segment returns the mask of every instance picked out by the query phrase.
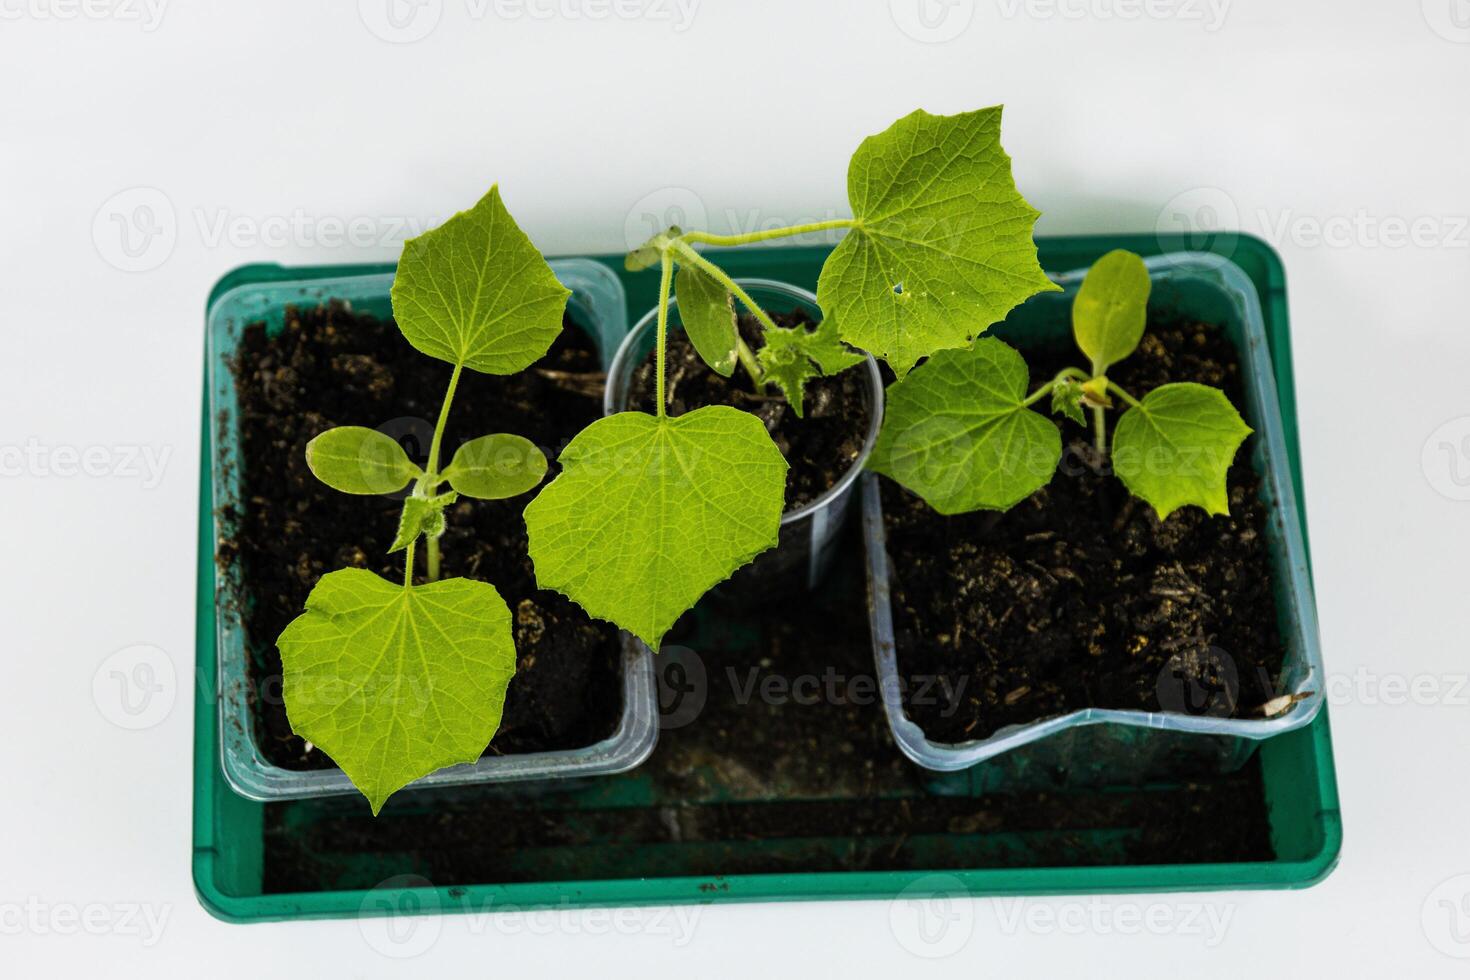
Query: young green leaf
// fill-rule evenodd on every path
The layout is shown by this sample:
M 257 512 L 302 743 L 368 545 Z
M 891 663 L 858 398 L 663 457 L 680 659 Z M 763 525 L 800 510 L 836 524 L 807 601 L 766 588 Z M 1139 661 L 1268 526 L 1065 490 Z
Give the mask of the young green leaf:
M 940 349 L 962 347 L 1032 294 L 1058 289 L 1040 269 L 1031 232 L 1038 214 L 1015 188 L 1008 156 L 1000 145 L 1001 106 L 950 116 L 936 116 L 918 109 L 883 132 L 865 139 L 850 160 L 847 193 L 856 223 L 827 259 L 819 278 L 818 302 L 847 343 L 885 358 L 901 379 L 919 359 Z
M 737 361 L 738 331 L 732 297 L 723 285 L 694 265 L 682 264 L 678 268 L 675 285 L 679 313 L 687 336 L 696 351 L 708 366 L 719 375 L 730 378 Z
M 391 290 L 392 307 L 398 327 L 412 346 L 430 356 L 489 374 L 513 374 L 541 358 L 561 330 L 566 300 L 570 294 L 505 208 L 496 185 L 472 209 L 456 214 L 442 225 L 406 242 Z
M 527 506 L 524 516 L 538 584 L 564 593 L 595 617 L 610 620 L 656 649 L 673 622 L 709 589 L 776 542 L 783 508 L 786 463 L 759 418 L 727 406 L 708 406 L 682 416 L 662 418 L 630 411 L 597 420 L 576 436 L 559 458 L 564 470 Z
M 774 383 L 780 388 L 797 416 L 802 417 L 804 413 L 804 387 L 809 380 L 819 377 L 821 373 L 808 355 L 795 344 L 781 342 L 781 334 L 806 333 L 800 328 L 789 330 L 778 327 L 776 331 L 766 330 L 766 345 L 761 348 L 757 355 L 765 380 Z
M 515 434 L 493 434 L 476 438 L 461 445 L 442 475 L 454 489 L 467 496 L 485 500 L 501 499 L 516 496 L 532 489 L 540 483 L 548 467 L 547 460 L 539 448 L 529 440 Z
M 1087 422 L 1081 406 L 1083 394 L 1082 386 L 1075 380 L 1068 378 L 1057 383 L 1053 388 L 1051 394 L 1051 410 L 1053 414 L 1062 415 L 1085 427 Z
M 402 489 L 423 472 L 408 457 L 397 441 L 380 431 L 359 426 L 340 426 L 321 433 L 306 444 L 305 453 L 308 468 L 320 481 L 341 492 L 364 495 L 393 493 Z
M 1113 469 L 1131 493 L 1153 506 L 1161 521 L 1181 506 L 1198 505 L 1211 514 L 1228 514 L 1227 472 L 1239 446 L 1252 431 L 1220 390 L 1195 383 L 1172 383 L 1151 390 L 1137 407 L 1130 408 L 1119 420 L 1113 439 L 1112 454 Z
M 396 536 L 387 552 L 392 553 L 403 550 L 420 536 L 437 537 L 443 533 L 445 526 L 444 509 L 458 498 L 458 494 L 452 491 L 429 498 L 411 496 L 404 499 Z
M 391 583 L 364 569 L 343 569 L 323 575 L 308 597 L 305 612 L 289 624 L 278 640 L 283 664 L 283 692 L 292 729 L 327 752 L 367 798 L 375 815 L 389 796 L 414 780 L 442 768 L 476 760 L 499 726 L 506 690 L 517 665 L 509 611 L 496 589 L 485 583 L 453 578 L 410 589 Z
M 1072 315 L 1075 339 L 1082 352 L 1092 360 L 1094 374 L 1104 374 L 1110 366 L 1131 354 L 1140 341 L 1145 327 L 1147 303 L 1151 288 L 1149 273 L 1142 259 L 1134 253 L 1115 249 L 1098 259 L 1087 272 L 1073 305 Z
M 767 346 L 775 343 L 791 346 L 803 353 L 816 363 L 824 376 L 834 375 L 865 360 L 865 355 L 852 350 L 843 344 L 839 338 L 835 321 L 824 320 L 811 329 L 799 327 L 789 329 L 780 328 L 773 334 L 768 330 L 765 338 Z
M 1029 370 L 1016 350 L 994 338 L 981 338 L 969 349 L 940 351 L 888 389 L 885 421 L 867 466 L 922 496 L 938 513 L 949 515 L 980 509 L 1006 510 L 1050 481 L 1062 451 L 1057 424 L 1024 406 Z
M 804 326 L 767 328 L 764 334 L 765 343 L 757 355 L 768 380 L 779 385 L 799 418 L 803 415 L 804 384 L 815 377 L 834 375 L 864 360 L 866 356 L 851 350 L 839 341 L 834 322 L 825 320 L 809 331 Z

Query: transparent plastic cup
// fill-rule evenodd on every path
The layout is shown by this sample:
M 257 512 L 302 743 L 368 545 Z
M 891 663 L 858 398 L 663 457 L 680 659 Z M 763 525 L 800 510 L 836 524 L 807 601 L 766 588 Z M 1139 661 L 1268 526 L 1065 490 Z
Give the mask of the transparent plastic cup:
M 304 270 L 300 278 L 281 278 L 274 266 L 260 281 L 242 283 L 213 298 L 207 311 L 206 346 L 215 542 L 227 540 L 232 531 L 225 514 L 240 507 L 242 494 L 237 400 L 231 366 L 244 326 L 263 320 L 269 328 L 280 328 L 287 305 L 313 305 L 333 298 L 349 301 L 355 310 L 390 317 L 392 272 L 351 273 L 323 278 Z M 237 564 L 217 562 L 216 643 L 218 654 L 218 710 L 222 769 L 233 790 L 252 800 L 273 801 L 349 794 L 357 792 L 341 769 L 291 770 L 269 763 L 259 748 L 250 694 L 253 682 L 249 668 L 250 644 L 274 641 L 248 637 L 242 612 L 251 600 L 248 582 L 241 582 Z M 582 748 L 480 758 L 478 762 L 442 769 L 410 784 L 410 789 L 574 778 L 623 772 L 638 765 L 652 752 L 658 733 L 657 690 L 648 649 L 623 633 L 622 713 L 616 730 L 604 740 Z M 620 280 L 608 267 L 586 259 L 551 260 L 551 268 L 572 294 L 568 308 L 573 322 L 590 336 L 606 367 L 626 332 L 626 299 Z
M 851 370 L 863 371 L 868 401 L 869 423 L 860 455 L 825 493 L 801 507 L 782 514 L 779 544 L 736 572 L 731 579 L 715 588 L 715 593 L 730 598 L 756 601 L 789 594 L 793 587 L 815 589 L 829 569 L 853 503 L 855 486 L 876 441 L 883 415 L 884 389 L 876 361 L 871 356 Z M 657 331 L 657 308 L 649 310 L 632 328 L 618 350 L 610 368 L 604 408 L 608 416 L 628 409 L 633 374 L 653 350 Z M 735 280 L 768 314 L 804 312 L 817 322 L 822 315 L 812 292 L 775 280 L 750 278 Z M 671 298 L 668 325 L 670 334 L 683 330 L 676 299 Z
M 892 732 L 902 752 L 923 768 L 951 773 L 987 763 L 971 790 L 1000 785 L 1121 785 L 1233 771 L 1250 759 L 1260 741 L 1308 725 L 1324 703 L 1324 677 L 1313 592 L 1260 302 L 1250 278 L 1229 260 L 1213 254 L 1185 252 L 1146 259 L 1153 285 L 1150 312 L 1170 312 L 1222 327 L 1240 355 L 1246 403 L 1238 407 L 1256 433 L 1248 443 L 1252 466 L 1262 478 L 1260 494 L 1269 511 L 1266 535 L 1280 633 L 1287 647 L 1275 694 L 1301 697 L 1291 708 L 1272 718 L 1214 717 L 1205 710 L 1198 714 L 1093 708 L 1000 729 L 987 738 L 959 743 L 935 743 L 905 713 L 891 610 L 890 577 L 878 476 L 867 474 L 863 484 L 863 522 L 868 571 L 870 624 L 881 693 Z M 1052 277 L 1065 291 L 1035 296 L 991 333 L 1022 349 L 1070 338 L 1070 307 L 1087 269 Z

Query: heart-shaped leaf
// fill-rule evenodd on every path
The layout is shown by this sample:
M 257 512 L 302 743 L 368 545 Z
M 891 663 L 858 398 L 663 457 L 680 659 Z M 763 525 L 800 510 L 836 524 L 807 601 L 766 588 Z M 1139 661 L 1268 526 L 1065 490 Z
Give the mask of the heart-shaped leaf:
M 1130 409 L 1120 418 L 1113 437 L 1112 454 L 1113 469 L 1131 493 L 1153 506 L 1161 521 L 1181 506 L 1196 505 L 1217 516 L 1228 513 L 1227 472 L 1240 445 L 1252 431 L 1220 390 L 1196 383 L 1172 383 L 1151 390 L 1138 406 Z
M 362 495 L 395 493 L 423 472 L 410 459 L 397 441 L 380 431 L 359 426 L 341 426 L 320 433 L 309 442 L 304 450 L 308 467 L 317 478 L 332 488 L 346 493 Z
M 455 490 L 467 496 L 490 500 L 512 497 L 531 490 L 540 483 L 548 467 L 546 457 L 534 443 L 518 435 L 501 433 L 479 437 L 461 445 L 442 475 Z
M 949 515 L 980 509 L 1006 510 L 1050 481 L 1062 451 L 1057 424 L 1024 406 L 1029 370 L 1016 350 L 994 338 L 981 338 L 969 349 L 940 351 L 887 390 L 885 421 L 867 466 L 922 496 L 938 513 Z
M 919 109 L 861 143 L 850 161 L 847 192 L 856 223 L 824 263 L 818 286 L 818 302 L 845 342 L 884 358 L 901 378 L 919 359 L 941 349 L 962 347 L 1034 293 L 1059 289 L 1041 271 L 1031 233 L 1039 213 L 1022 198 L 1012 179 L 1010 159 L 1000 145 L 1001 106 L 950 116 L 936 116 Z
M 1097 260 L 1088 271 L 1074 301 L 1072 315 L 1075 340 L 1082 352 L 1091 359 L 1094 375 L 1103 375 L 1110 366 L 1131 354 L 1138 344 L 1145 329 L 1147 302 L 1151 289 L 1149 273 L 1142 259 L 1136 254 L 1123 250 L 1113 250 Z
M 323 575 L 309 595 L 304 613 L 289 624 L 278 640 L 283 664 L 283 693 L 292 730 L 326 752 L 366 796 L 375 815 L 389 796 L 414 780 L 442 768 L 477 760 L 499 727 L 506 690 L 517 664 L 507 605 L 491 585 L 464 579 L 450 579 L 412 588 L 393 584 L 364 569 L 343 569 Z
M 406 241 L 390 294 L 397 326 L 411 345 L 430 356 L 489 374 L 514 374 L 543 356 L 560 331 L 569 290 L 562 286 L 543 258 L 505 208 L 497 186 L 493 187 L 472 209 L 456 214 L 441 226 Z
M 673 622 L 711 587 L 776 543 L 784 504 L 786 463 L 759 418 L 727 406 L 709 406 L 675 418 L 628 412 L 600 419 L 578 434 L 559 457 L 563 470 L 529 505 L 524 514 L 538 583 L 566 594 L 593 616 L 611 621 L 656 649 Z

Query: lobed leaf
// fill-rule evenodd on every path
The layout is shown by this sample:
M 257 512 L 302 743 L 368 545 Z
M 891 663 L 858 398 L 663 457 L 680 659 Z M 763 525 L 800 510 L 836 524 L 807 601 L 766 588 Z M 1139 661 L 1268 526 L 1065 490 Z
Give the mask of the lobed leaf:
M 787 332 L 783 327 L 774 332 L 766 330 L 767 343 L 756 354 L 766 380 L 777 385 L 798 417 L 802 417 L 804 413 L 804 386 L 811 379 L 821 376 L 821 372 L 808 355 L 796 345 L 780 342 L 781 334 Z M 806 331 L 797 328 L 789 331 L 793 334 Z
M 672 623 L 710 588 L 777 542 L 783 506 L 786 463 L 759 418 L 727 406 L 708 406 L 675 418 L 628 412 L 597 420 L 576 436 L 561 455 L 562 472 L 533 500 L 524 513 L 538 584 L 567 594 L 590 614 L 628 630 L 656 650 Z
M 1016 350 L 994 338 L 979 338 L 970 349 L 941 351 L 888 389 L 885 420 L 867 466 L 922 496 L 938 513 L 949 515 L 981 509 L 1006 510 L 1050 481 L 1061 454 L 1061 437 L 1055 423 L 1024 406 L 1029 370 Z
M 516 657 L 508 607 L 492 585 L 463 579 L 449 579 L 413 588 L 393 584 L 364 569 L 344 569 L 323 575 L 308 597 L 305 612 L 286 627 L 278 640 L 283 664 L 283 694 L 292 730 L 326 751 L 367 798 L 375 816 L 389 796 L 412 781 L 446 766 L 476 761 L 499 727 L 507 687 L 515 671 Z
M 472 209 L 456 214 L 440 226 L 406 242 L 390 293 L 397 326 L 411 345 L 429 356 L 489 374 L 513 374 L 543 356 L 561 330 L 568 292 L 504 206 L 497 185 L 493 187 Z
M 845 342 L 884 358 L 901 379 L 919 359 L 941 349 L 964 347 L 1016 305 L 1035 293 L 1058 289 L 1039 267 L 1032 232 L 1038 213 L 1024 199 L 1014 185 L 1009 158 L 1000 144 L 1001 106 L 950 116 L 936 116 L 917 109 L 881 133 L 865 139 L 850 160 L 847 191 L 856 224 L 825 261 L 819 280 L 818 302 Z
M 442 475 L 456 491 L 470 497 L 489 500 L 513 497 L 533 489 L 540 483 L 548 468 L 546 457 L 534 443 L 518 435 L 501 433 L 478 437 L 461 445 Z
M 396 493 L 423 472 L 412 462 L 396 440 L 377 430 L 359 426 L 343 426 L 327 430 L 310 440 L 304 450 L 308 469 L 323 483 L 342 492 L 361 495 Z
M 738 331 L 732 296 L 721 283 L 696 266 L 680 263 L 676 276 L 675 287 L 680 317 L 687 336 L 697 353 L 712 370 L 724 377 L 731 377 L 737 360 Z
M 1053 414 L 1062 415 L 1085 427 L 1087 422 L 1081 406 L 1084 388 L 1076 381 L 1069 378 L 1059 382 L 1053 387 L 1051 395 L 1051 410 Z
M 1161 521 L 1182 506 L 1197 505 L 1211 514 L 1228 514 L 1227 472 L 1240 445 L 1252 431 L 1220 390 L 1196 383 L 1173 383 L 1156 388 L 1120 418 L 1113 437 L 1112 454 L 1113 469 L 1131 493 L 1153 506 Z
M 1114 250 L 1099 258 L 1087 272 L 1072 309 L 1074 335 L 1079 348 L 1091 359 L 1095 376 L 1104 374 L 1110 366 L 1131 354 L 1138 344 L 1145 329 L 1147 302 L 1151 289 L 1149 273 L 1142 259 L 1134 253 L 1124 250 Z
M 834 324 L 828 319 L 809 330 L 804 327 L 766 329 L 764 336 L 765 343 L 757 355 L 767 378 L 780 387 L 798 416 L 803 416 L 804 383 L 816 377 L 834 375 L 865 360 L 865 355 L 851 350 L 841 343 Z

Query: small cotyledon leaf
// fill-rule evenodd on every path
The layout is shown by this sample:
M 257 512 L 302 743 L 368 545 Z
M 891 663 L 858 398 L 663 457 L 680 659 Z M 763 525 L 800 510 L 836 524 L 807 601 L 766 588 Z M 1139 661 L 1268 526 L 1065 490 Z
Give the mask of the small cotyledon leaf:
M 713 277 L 693 265 L 681 264 L 676 274 L 675 287 L 679 313 L 686 335 L 697 353 L 712 370 L 724 377 L 731 377 L 736 366 L 738 335 L 733 300 L 727 289 Z
M 457 213 L 442 225 L 406 241 L 391 290 L 392 309 L 398 327 L 410 344 L 424 354 L 485 373 L 503 375 L 518 372 L 544 355 L 560 331 L 569 290 L 564 287 L 503 204 L 497 185 L 470 210 Z
M 867 466 L 920 495 L 940 514 L 951 515 L 981 509 L 1006 510 L 1050 481 L 1062 451 L 1057 424 L 1024 406 L 1029 371 L 1018 352 L 995 338 L 981 338 L 969 349 L 940 351 L 888 389 L 884 423 Z
M 1024 200 L 1013 182 L 1010 159 L 1000 144 L 1001 106 L 950 116 L 938 116 L 919 110 L 898 120 L 888 130 L 865 139 L 850 159 L 847 194 L 855 221 L 851 230 L 826 260 L 819 278 L 818 302 L 845 342 L 884 358 L 901 379 L 920 358 L 942 349 L 963 347 L 1030 295 L 1058 289 L 1039 267 L 1032 231 L 1039 213 Z
M 465 579 L 449 579 L 408 589 L 362 569 L 343 569 L 322 576 L 307 599 L 305 612 L 288 625 L 278 640 L 283 666 L 283 694 L 292 730 L 327 753 L 367 798 L 375 815 L 389 796 L 412 781 L 444 767 L 477 760 L 499 727 L 506 690 L 516 668 L 516 655 L 507 605 L 491 585 Z
M 529 504 L 524 515 L 538 585 L 564 593 L 595 617 L 611 621 L 656 649 L 674 621 L 710 588 L 777 542 L 784 501 L 786 462 L 759 418 L 727 406 L 708 406 L 675 418 L 628 412 L 598 419 L 575 437 L 558 459 L 563 471 Z
M 1104 374 L 1109 367 L 1131 354 L 1138 344 L 1144 331 L 1151 280 L 1146 265 L 1137 254 L 1124 250 L 1114 250 L 1104 255 L 1091 266 L 1073 303 L 1072 314 L 1074 336 L 1079 348 L 1091 359 L 1095 376 Z
M 1171 383 L 1155 388 L 1120 418 L 1113 437 L 1112 460 L 1114 471 L 1130 492 L 1152 506 L 1161 520 L 1182 506 L 1196 505 L 1215 515 L 1228 514 L 1227 474 L 1238 448 L 1252 431 L 1221 390 L 1195 383 Z
M 380 431 L 360 426 L 341 426 L 324 431 L 308 442 L 305 451 L 307 466 L 317 478 L 332 488 L 346 493 L 362 495 L 393 493 L 402 489 L 423 472 L 410 459 L 397 441 Z
M 519 495 L 532 489 L 540 483 L 548 468 L 546 457 L 534 443 L 518 435 L 501 433 L 483 436 L 469 441 L 460 446 L 442 475 L 456 491 L 470 497 L 487 500 L 502 499 Z

